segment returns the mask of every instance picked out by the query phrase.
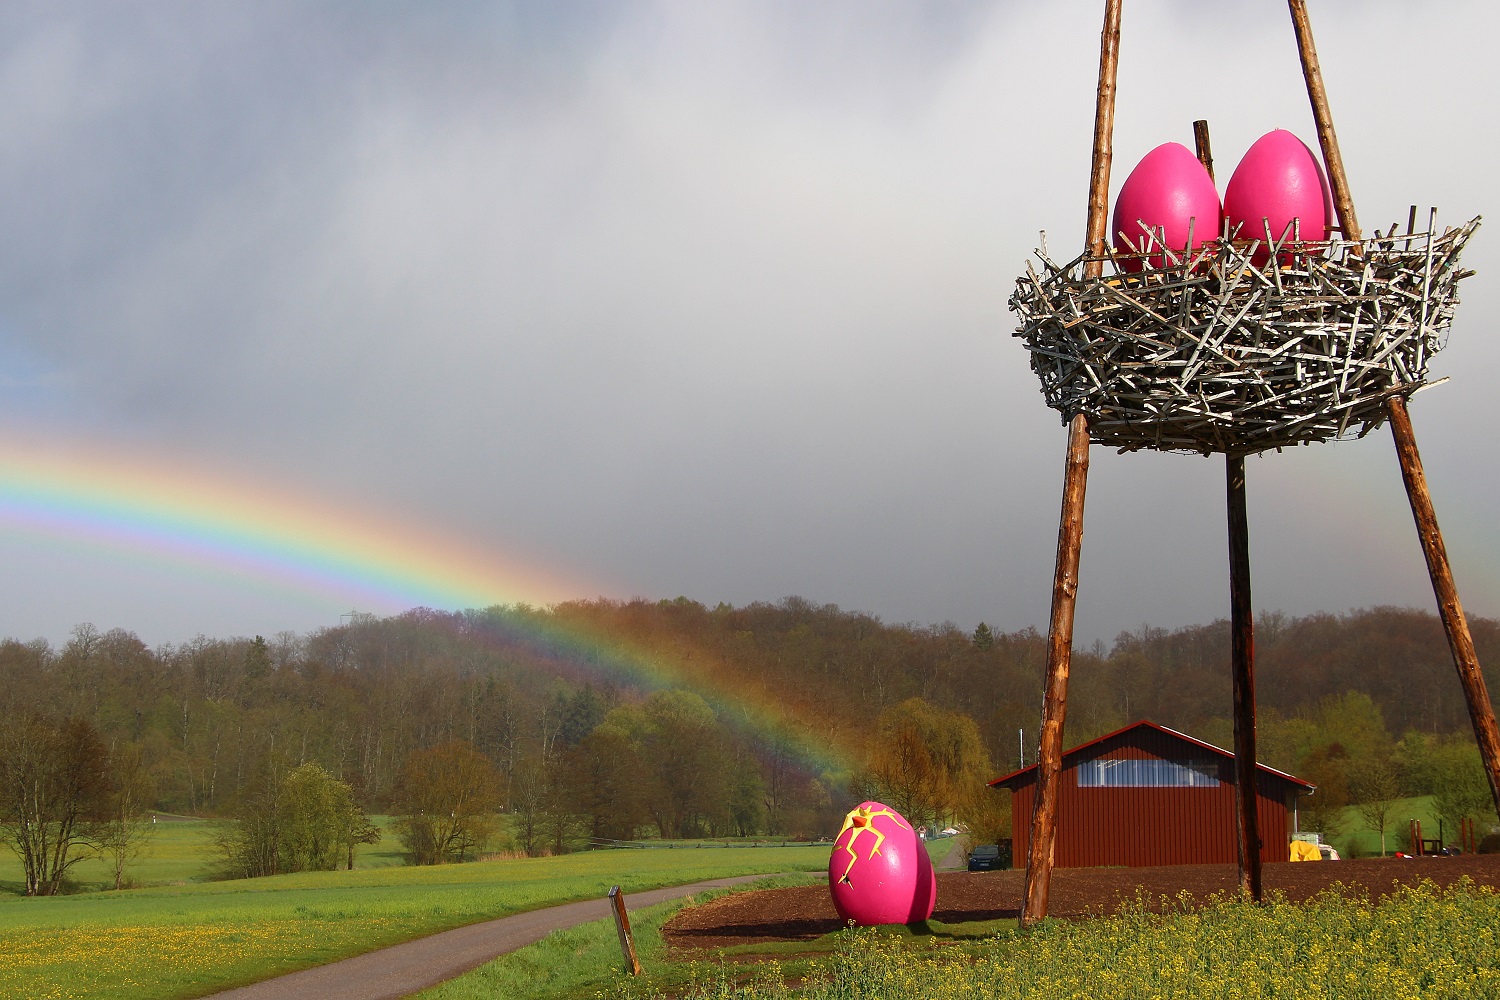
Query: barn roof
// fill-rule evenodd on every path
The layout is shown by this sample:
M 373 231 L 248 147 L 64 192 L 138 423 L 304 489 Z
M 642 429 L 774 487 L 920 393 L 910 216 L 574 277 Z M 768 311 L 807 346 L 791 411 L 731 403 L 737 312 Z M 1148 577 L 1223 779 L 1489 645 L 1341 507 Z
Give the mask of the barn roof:
M 1177 731 L 1146 720 L 1142 720 L 1064 751 L 1063 758 L 1063 768 L 1070 765 L 1069 759 L 1092 747 L 1136 730 L 1145 729 L 1159 732 L 1198 749 L 1206 750 L 1232 761 L 1235 757 L 1233 753 L 1199 740 Z M 1032 779 L 1038 765 L 1034 764 L 1007 774 L 988 783 L 990 787 L 1003 787 L 1012 789 Z M 1310 790 L 1315 789 L 1315 784 L 1257 762 L 1257 769 Z

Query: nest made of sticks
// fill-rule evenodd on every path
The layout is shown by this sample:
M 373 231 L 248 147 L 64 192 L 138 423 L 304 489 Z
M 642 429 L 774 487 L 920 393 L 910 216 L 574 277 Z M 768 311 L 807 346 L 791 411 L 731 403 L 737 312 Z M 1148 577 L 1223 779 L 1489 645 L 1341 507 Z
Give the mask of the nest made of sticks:
M 1390 396 L 1410 394 L 1425 385 L 1428 361 L 1444 345 L 1457 301 L 1456 283 L 1473 272 L 1458 267 L 1459 253 L 1481 221 L 1477 218 L 1457 229 L 1395 232 L 1360 241 L 1298 242 L 1291 233 L 1269 244 L 1270 258 L 1259 266 L 1251 260 L 1267 241 L 1215 240 L 1189 253 L 1110 255 L 1099 278 L 1087 276 L 1088 256 L 1058 266 L 1040 249 L 1041 274 L 1029 263 L 1009 303 L 1022 321 L 1015 334 L 1027 345 L 1047 403 L 1068 419 L 1079 412 L 1088 415 L 1091 440 L 1127 451 L 1145 448 L 1181 452 L 1246 454 L 1297 444 L 1362 436 L 1382 423 Z

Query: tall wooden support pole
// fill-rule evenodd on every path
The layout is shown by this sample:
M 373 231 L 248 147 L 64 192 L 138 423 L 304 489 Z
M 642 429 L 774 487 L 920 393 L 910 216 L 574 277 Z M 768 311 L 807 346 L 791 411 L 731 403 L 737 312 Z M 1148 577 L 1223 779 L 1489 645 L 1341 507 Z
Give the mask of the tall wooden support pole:
M 1226 484 L 1231 610 L 1231 661 L 1233 684 L 1234 744 L 1236 767 L 1237 856 L 1241 891 L 1259 903 L 1263 897 L 1257 794 L 1256 710 L 1254 677 L 1253 606 L 1251 592 L 1245 464 L 1244 455 L 1226 454 Z M 1193 122 L 1196 154 L 1212 179 L 1213 167 L 1208 121 L 1200 120 Z
M 1121 0 L 1106 0 L 1104 24 L 1101 35 L 1101 51 L 1096 100 L 1096 117 L 1093 141 L 1086 240 L 1085 248 L 1091 259 L 1085 263 L 1085 274 L 1090 277 L 1099 277 L 1102 273 L 1108 232 L 1109 180 L 1112 162 L 1112 144 L 1121 17 Z
M 1258 903 L 1262 899 L 1261 844 L 1258 825 L 1256 758 L 1256 723 L 1253 625 L 1246 497 L 1245 461 L 1243 455 L 1226 455 L 1231 611 L 1231 652 L 1233 689 L 1235 773 L 1237 786 L 1237 839 L 1240 889 Z
M 1048 659 L 1038 751 L 1037 780 L 1027 860 L 1025 894 L 1021 923 L 1027 927 L 1047 915 L 1051 871 L 1053 866 L 1059 780 L 1063 747 L 1063 731 L 1071 656 L 1074 614 L 1083 529 L 1083 517 L 1089 455 L 1089 435 L 1086 416 L 1077 414 L 1070 423 L 1049 630 Z
M 1070 671 L 1074 615 L 1082 539 L 1084 505 L 1089 455 L 1088 417 L 1079 412 L 1070 421 L 1049 631 L 1048 656 L 1038 751 L 1037 780 L 1028 851 L 1022 925 L 1028 927 L 1047 915 L 1057 818 L 1057 788 L 1061 765 L 1067 686 Z M 1090 259 L 1085 263 L 1086 274 L 1093 278 L 1102 275 L 1108 220 L 1108 196 L 1122 0 L 1106 0 L 1102 33 L 1093 150 L 1089 192 L 1086 246 Z
M 1496 809 L 1500 812 L 1500 729 L 1482 676 L 1475 648 L 1459 599 L 1423 470 L 1404 396 L 1389 399 L 1387 411 L 1405 486 L 1442 620 L 1489 781 Z M 1304 0 L 1288 0 L 1310 99 L 1343 238 L 1356 241 L 1361 236 L 1328 105 Z
M 1496 807 L 1500 812 L 1500 731 L 1449 564 L 1443 539 L 1436 518 L 1404 398 L 1394 397 L 1388 402 L 1389 420 L 1412 512 L 1452 655 L 1468 706 L 1473 727 Z
M 1288 0 L 1290 12 L 1318 137 L 1334 199 L 1339 226 L 1345 240 L 1360 240 L 1360 232 L 1334 127 L 1304 0 Z

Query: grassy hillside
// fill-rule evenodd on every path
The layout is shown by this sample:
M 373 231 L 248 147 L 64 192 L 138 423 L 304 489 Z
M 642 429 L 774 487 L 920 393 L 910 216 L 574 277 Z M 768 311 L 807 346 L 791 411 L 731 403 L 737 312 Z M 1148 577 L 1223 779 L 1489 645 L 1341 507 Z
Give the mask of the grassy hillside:
M 1395 800 L 1389 816 L 1385 839 L 1387 854 L 1409 849 L 1406 840 L 1409 820 L 1416 819 L 1421 823 L 1423 839 L 1436 839 L 1439 835 L 1439 823 L 1433 805 L 1433 795 Z M 1342 811 L 1337 830 L 1330 839 L 1344 857 L 1362 857 L 1379 855 L 1381 850 L 1379 834 L 1366 823 L 1357 807 L 1351 806 Z M 1456 831 L 1445 830 L 1448 841 L 1456 842 Z
M 0 897 L 0 997 L 168 998 L 195 997 L 371 950 L 447 928 L 568 901 L 604 896 L 610 886 L 619 883 L 627 892 L 728 876 L 788 871 L 819 871 L 827 866 L 827 847 L 777 848 L 730 847 L 689 850 L 626 850 L 432 867 L 384 867 L 46 898 Z

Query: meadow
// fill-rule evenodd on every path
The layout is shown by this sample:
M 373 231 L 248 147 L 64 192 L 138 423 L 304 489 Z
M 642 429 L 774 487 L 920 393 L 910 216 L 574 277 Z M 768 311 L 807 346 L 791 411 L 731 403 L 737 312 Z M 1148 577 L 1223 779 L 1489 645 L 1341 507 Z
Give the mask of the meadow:
M 1434 804 L 1434 796 L 1427 795 L 1418 797 L 1392 800 L 1385 835 L 1385 853 L 1390 854 L 1404 849 L 1409 820 L 1416 819 L 1421 823 L 1423 838 L 1439 838 L 1440 826 Z M 1345 857 L 1361 857 L 1378 856 L 1381 852 L 1380 834 L 1370 826 L 1353 805 L 1343 810 L 1336 830 L 1330 838 Z M 1449 842 L 1456 842 L 1456 831 L 1448 829 L 1442 831 Z
M 1112 917 L 1073 922 L 1050 921 L 1029 932 L 1007 926 L 977 942 L 965 941 L 961 927 L 928 929 L 884 928 L 839 932 L 795 949 L 804 954 L 746 964 L 735 952 L 696 963 L 669 962 L 661 947 L 659 928 L 685 901 L 662 904 L 633 918 L 647 975 L 637 980 L 624 976 L 613 929 L 607 920 L 566 931 L 420 995 L 423 1000 L 729 1000 L 893 1000 L 928 997 L 962 1000 L 1087 1000 L 1107 996 L 1196 1000 L 1322 1000 L 1369 997 L 1444 1000 L 1500 996 L 1500 895 L 1468 884 L 1441 891 L 1429 883 L 1402 891 L 1377 905 L 1328 893 L 1306 904 L 1225 902 L 1197 911 L 1148 912 L 1139 902 Z
M 178 885 L 209 880 L 214 859 L 214 838 L 216 824 L 212 821 L 161 814 L 158 822 L 150 825 L 143 852 L 126 867 L 126 888 Z M 356 847 L 356 868 L 397 866 L 404 863 L 401 846 L 389 830 L 390 817 L 376 816 L 371 820 L 386 832 L 381 841 L 375 845 L 361 844 Z M 95 891 L 113 889 L 114 877 L 112 864 L 101 857 L 89 857 L 77 864 L 70 872 L 70 888 L 76 891 Z M 0 900 L 7 893 L 20 893 L 24 886 L 21 863 L 13 851 L 0 847 Z
M 627 892 L 735 875 L 820 870 L 827 864 L 827 846 L 598 851 L 547 858 L 499 860 L 431 867 L 370 866 L 350 871 L 306 873 L 257 879 L 170 885 L 37 899 L 0 897 L 0 996 L 38 998 L 192 998 L 470 923 L 578 899 L 601 897 L 616 883 Z M 176 852 L 195 833 L 173 833 L 177 847 L 143 867 L 141 872 L 187 870 Z

